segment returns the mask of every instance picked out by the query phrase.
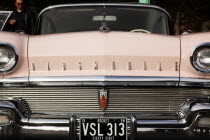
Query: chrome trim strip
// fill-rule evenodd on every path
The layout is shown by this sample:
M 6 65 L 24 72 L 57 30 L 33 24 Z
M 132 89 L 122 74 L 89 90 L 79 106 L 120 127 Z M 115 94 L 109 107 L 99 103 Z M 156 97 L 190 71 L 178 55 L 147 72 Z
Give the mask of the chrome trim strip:
M 67 4 L 55 5 L 47 7 L 40 12 L 37 19 L 39 18 L 41 14 L 48 10 L 53 8 L 66 7 L 82 6 L 127 6 L 140 7 L 144 7 L 157 9 L 162 11 L 167 14 L 170 19 L 171 19 L 171 17 L 169 13 L 164 9 L 158 6 L 147 4 L 141 4 L 135 3 L 137 4 L 123 3 L 81 3 L 83 4 L 79 3 L 81 4 Z
M 29 122 L 27 123 L 34 124 L 45 124 L 47 121 L 47 123 L 49 126 L 55 124 L 55 120 L 56 122 L 56 124 L 59 125 L 64 125 L 69 123 L 69 119 L 54 119 L 56 118 L 52 119 L 53 118 L 45 119 L 37 118 L 33 119 L 35 118 L 30 118 Z
M 194 111 L 205 110 L 210 110 L 210 103 L 198 103 L 192 107 L 191 110 L 191 111 L 196 112 Z
M 70 77 L 29 77 L 29 81 L 32 82 L 107 82 L 105 81 L 110 82 L 148 82 L 153 81 L 153 82 L 157 81 L 164 82 L 171 82 L 171 81 L 175 82 L 179 81 L 179 77 L 153 77 L 135 76 L 70 76 L 72 77 L 68 76 Z
M 40 86 L 55 86 L 53 85 L 62 86 L 83 86 L 87 85 L 96 86 L 116 85 L 129 86 L 131 85 L 136 86 L 148 86 L 146 85 L 153 86 L 178 86 L 182 87 L 186 86 L 201 87 L 210 87 L 210 79 L 205 79 L 187 78 L 181 77 L 179 80 L 179 77 L 153 77 L 133 76 L 74 76 L 68 77 L 24 77 L 8 78 L 4 78 L 0 79 L 0 87 L 3 86 L 31 86 L 29 85 L 35 86 L 33 85 Z
M 180 80 L 179 86 L 187 86 L 202 87 L 210 87 L 210 79 L 203 79 L 205 78 L 201 79 L 191 78 L 187 78 L 181 77 Z
M 171 125 L 174 124 L 172 125 L 178 124 L 178 121 L 176 120 L 145 120 L 143 121 L 139 120 L 138 119 L 137 124 L 142 126 L 143 125 L 155 125 L 153 124 L 158 125 Z
M 142 86 L 177 86 L 179 81 L 179 77 L 151 77 L 131 76 L 73 76 L 71 77 L 30 77 L 29 79 L 30 85 L 43 86 Z
M 3 86 L 3 87 L 12 86 L 28 86 L 29 85 L 29 81 L 28 77 L 18 77 L 16 78 L 6 78 L 0 79 L 0 87 Z
M 28 82 L 28 77 L 18 77 L 16 78 L 6 78 L 0 79 L 0 83 L 15 83 Z
M 46 131 L 53 131 L 57 132 L 61 131 L 65 132 L 69 132 L 69 127 L 68 126 L 66 127 L 49 126 L 23 126 L 23 129 L 31 130 Z
M 210 82 L 210 79 L 206 79 L 192 78 L 187 78 L 181 77 L 180 80 L 180 82 L 199 82 L 203 83 L 206 82 Z

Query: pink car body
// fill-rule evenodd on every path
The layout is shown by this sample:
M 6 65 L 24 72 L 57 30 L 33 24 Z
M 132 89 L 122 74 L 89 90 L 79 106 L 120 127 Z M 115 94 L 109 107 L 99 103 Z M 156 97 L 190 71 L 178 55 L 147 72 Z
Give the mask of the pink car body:
M 11 72 L 0 75 L 5 79 L 10 78 L 35 77 L 50 76 L 48 77 L 65 76 L 131 76 L 168 77 L 174 77 L 181 78 L 185 78 L 208 79 L 208 74 L 201 73 L 195 70 L 190 61 L 190 56 L 194 48 L 202 43 L 207 42 L 210 36 L 208 33 L 199 33 L 186 35 L 176 36 L 160 35 L 154 34 L 114 32 L 103 33 L 97 32 L 69 33 L 50 35 L 42 35 L 36 36 L 22 35 L 15 33 L 0 32 L 1 42 L 9 42 L 16 46 L 19 53 L 19 60 L 16 68 Z M 97 65 L 98 69 L 95 69 L 95 65 Z M 112 67 L 114 62 L 115 68 Z M 131 65 L 129 70 L 129 62 Z
M 3 120 L 11 123 L 4 124 L 0 122 L 0 130 L 7 129 L 10 131 L 9 126 L 14 123 L 17 129 L 10 134 L 17 133 L 23 136 L 33 135 L 38 136 L 51 134 L 61 136 L 65 138 L 68 136 L 72 139 L 93 139 L 106 138 L 100 134 L 100 125 L 107 125 L 102 132 L 105 136 L 108 131 L 108 121 L 110 125 L 121 123 L 123 132 L 115 135 L 107 135 L 106 137 L 118 139 L 136 139 L 139 135 L 153 132 L 161 135 L 170 132 L 193 136 L 205 133 L 208 137 L 210 130 L 210 99 L 210 90 L 208 89 L 210 81 L 210 76 L 208 72 L 199 71 L 194 64 L 193 56 L 198 47 L 206 47 L 208 52 L 210 33 L 195 33 L 184 35 L 170 35 L 153 33 L 135 32 L 109 30 L 104 24 L 99 31 L 91 30 L 93 31 L 55 33 L 34 35 L 30 35 L 8 32 L 0 32 L 0 44 L 6 46 L 10 44 L 16 48 L 18 59 L 16 66 L 10 72 L 1 72 L 0 77 L 0 121 L 3 115 L 8 117 Z M 133 4 L 77 4 L 73 5 L 60 5 L 47 8 L 41 13 L 40 17 L 49 11 L 51 12 L 57 8 L 68 8 L 71 12 L 71 8 L 87 6 L 122 6 L 121 9 L 137 7 L 159 10 L 165 12 L 164 10 L 156 6 Z M 91 131 L 96 132 L 96 127 L 88 128 L 87 122 L 97 126 L 97 130 L 98 134 L 92 135 Z M 108 20 L 116 21 L 115 17 L 111 15 Z M 101 20 L 98 15 L 92 19 Z M 103 121 L 99 119 L 103 119 L 107 123 L 95 123 Z M 207 53 L 204 57 L 209 57 Z M 56 16 L 57 13 L 52 13 Z

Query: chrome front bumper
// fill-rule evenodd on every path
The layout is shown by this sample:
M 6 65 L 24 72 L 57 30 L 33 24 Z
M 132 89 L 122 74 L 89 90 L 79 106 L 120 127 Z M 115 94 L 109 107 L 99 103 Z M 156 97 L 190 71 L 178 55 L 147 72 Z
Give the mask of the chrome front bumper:
M 4 125 L 2 123 L 0 126 L 0 133 L 1 137 L 11 137 L 11 136 L 23 138 L 26 137 L 51 137 L 60 137 L 66 139 L 70 139 L 74 140 L 79 139 L 79 122 L 81 117 L 96 117 L 101 118 L 106 117 L 126 117 L 128 120 L 128 139 L 134 140 L 138 137 L 151 136 L 153 135 L 158 136 L 158 135 L 163 136 L 210 136 L 210 127 L 201 127 L 197 125 L 197 121 L 199 117 L 210 117 L 210 99 L 207 98 L 203 99 L 192 99 L 188 100 L 182 104 L 179 111 L 177 115 L 171 116 L 167 116 L 159 114 L 137 114 L 139 113 L 131 114 L 116 114 L 114 113 L 110 114 L 102 113 L 98 114 L 94 113 L 74 114 L 69 115 L 61 114 L 57 115 L 37 114 L 31 114 L 29 107 L 26 103 L 19 99 L 10 99 L 6 98 L 0 100 L 0 115 L 6 115 L 9 119 L 9 123 Z

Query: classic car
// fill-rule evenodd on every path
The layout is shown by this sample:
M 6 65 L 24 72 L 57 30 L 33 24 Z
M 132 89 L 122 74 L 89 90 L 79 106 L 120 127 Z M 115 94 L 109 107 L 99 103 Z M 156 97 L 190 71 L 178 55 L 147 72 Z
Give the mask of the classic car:
M 210 33 L 195 33 L 175 36 L 171 27 L 170 16 L 165 10 L 157 6 L 144 4 L 112 3 L 93 3 L 89 4 L 70 4 L 50 6 L 42 11 L 38 17 L 33 35 L 6 32 L 6 22 L 0 35 L 0 134 L 4 137 L 45 137 L 43 136 L 77 140 L 126 140 L 154 136 L 210 136 L 210 43 Z

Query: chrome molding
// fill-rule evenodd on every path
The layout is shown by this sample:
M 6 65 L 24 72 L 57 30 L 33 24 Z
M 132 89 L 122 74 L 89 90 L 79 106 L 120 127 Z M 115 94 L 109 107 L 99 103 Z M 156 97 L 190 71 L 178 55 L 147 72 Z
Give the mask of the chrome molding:
M 201 79 L 191 78 L 187 78 L 181 77 L 180 79 L 179 86 L 184 86 L 199 87 L 210 87 L 210 79 L 203 79 L 205 78 Z
M 205 110 L 210 110 L 210 103 L 198 103 L 192 107 L 191 110 L 191 111 L 196 112 L 194 111 Z
M 154 81 L 154 82 L 158 81 L 167 82 L 175 82 L 179 81 L 179 77 L 150 77 L 132 76 L 72 76 L 70 77 L 30 77 L 29 80 L 31 82 L 65 82 L 94 82 L 92 81 L 97 82 L 127 82 L 125 81 L 132 82 L 149 82 Z
M 30 77 L 29 79 L 30 85 L 43 86 L 142 86 L 177 86 L 179 81 L 179 77 L 151 77 L 131 76 L 72 76 L 70 77 Z
M 66 127 L 50 126 L 24 126 L 21 128 L 28 130 L 33 130 L 44 131 L 61 132 L 59 131 L 69 132 L 69 127 L 68 126 Z
M 0 87 L 23 86 L 75 86 L 170 86 L 189 87 L 210 87 L 210 79 L 204 79 L 188 78 L 180 77 L 182 78 L 176 77 L 154 77 L 134 76 L 71 76 L 67 77 L 27 77 L 7 78 L 0 78 Z
M 16 78 L 5 78 L 1 79 L 0 77 L 0 87 L 3 86 L 4 87 L 19 86 L 29 86 L 29 81 L 28 77 L 18 77 Z

